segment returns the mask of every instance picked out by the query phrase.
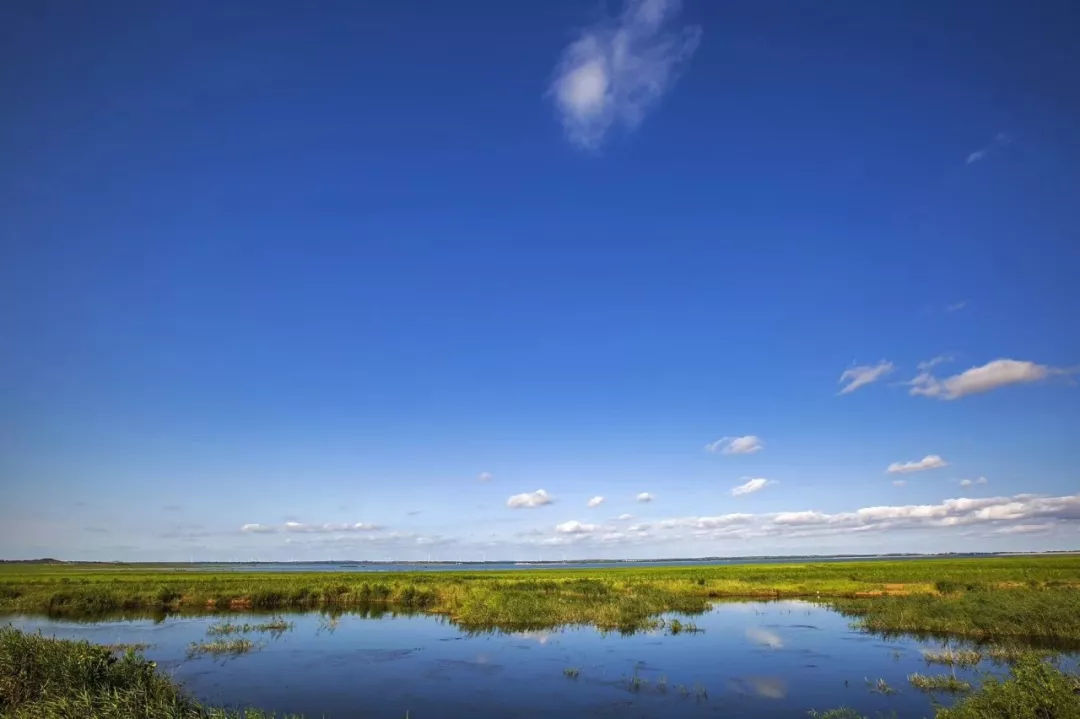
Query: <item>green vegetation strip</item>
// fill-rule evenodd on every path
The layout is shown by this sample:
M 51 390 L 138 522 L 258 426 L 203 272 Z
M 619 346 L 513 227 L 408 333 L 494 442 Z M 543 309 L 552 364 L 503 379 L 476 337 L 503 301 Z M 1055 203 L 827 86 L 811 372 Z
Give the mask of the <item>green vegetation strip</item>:
M 155 664 L 132 652 L 117 657 L 109 648 L 87 643 L 53 639 L 19 632 L 9 626 L 0 629 L 0 716 L 10 719 L 73 719 L 77 717 L 93 717 L 97 719 L 263 719 L 274 716 L 251 708 L 237 711 L 202 706 L 156 670 Z
M 340 572 L 314 573 L 213 571 L 200 568 L 138 565 L 22 564 L 0 565 L 0 612 L 88 618 L 116 613 L 198 613 L 259 610 L 370 610 L 374 608 L 444 614 L 465 629 L 502 629 L 545 628 L 568 624 L 589 624 L 606 629 L 630 631 L 654 625 L 658 614 L 669 612 L 692 614 L 705 611 L 714 600 L 725 598 L 807 598 L 820 601 L 858 618 L 860 624 L 873 631 L 928 633 L 983 641 L 1034 640 L 1067 647 L 1080 645 L 1080 555 L 998 557 L 673 567 L 447 572 Z

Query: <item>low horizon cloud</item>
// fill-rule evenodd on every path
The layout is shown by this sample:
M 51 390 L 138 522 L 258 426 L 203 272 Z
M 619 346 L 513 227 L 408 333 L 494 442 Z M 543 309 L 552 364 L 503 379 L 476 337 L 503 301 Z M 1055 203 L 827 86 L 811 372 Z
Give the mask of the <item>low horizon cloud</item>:
M 618 125 L 629 131 L 638 127 L 649 109 L 658 102 L 676 80 L 679 72 L 698 46 L 701 33 L 700 27 L 688 25 L 676 31 L 670 29 L 682 8 L 679 0 L 625 0 L 622 11 L 614 18 L 607 17 L 579 32 L 578 38 L 563 50 L 548 93 L 553 99 L 568 140 L 580 148 L 594 150 L 601 146 L 611 127 Z
M 247 533 L 268 533 L 285 532 L 308 533 L 335 533 L 358 532 L 368 532 L 383 529 L 378 525 L 360 522 L 352 523 L 339 523 L 307 524 L 295 521 L 287 521 L 280 525 L 269 525 L 258 523 L 248 523 L 241 526 L 241 531 Z
M 636 501 L 646 503 L 653 501 L 654 497 L 648 492 L 640 492 L 636 497 Z
M 867 506 L 855 510 L 830 513 L 813 510 L 785 511 L 759 514 L 735 513 L 713 516 L 672 517 L 621 529 L 618 525 L 591 524 L 573 520 L 559 524 L 552 535 L 538 534 L 531 544 L 541 546 L 587 545 L 596 541 L 598 547 L 614 544 L 677 544 L 689 541 L 747 540 L 764 538 L 795 539 L 864 532 L 900 530 L 968 528 L 983 526 L 992 534 L 1002 534 L 1049 530 L 1060 522 L 1080 526 L 1080 494 L 1052 497 L 1027 494 L 1013 496 L 947 499 L 937 504 Z

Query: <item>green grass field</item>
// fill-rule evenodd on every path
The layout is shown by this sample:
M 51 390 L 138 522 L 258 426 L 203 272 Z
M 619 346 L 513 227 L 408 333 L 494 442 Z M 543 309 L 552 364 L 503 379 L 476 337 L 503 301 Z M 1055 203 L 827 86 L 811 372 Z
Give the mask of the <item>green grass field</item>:
M 91 618 L 108 614 L 195 613 L 291 609 L 420 611 L 441 614 L 467 629 L 511 629 L 551 627 L 566 624 L 590 624 L 601 628 L 631 631 L 647 626 L 661 612 L 701 613 L 715 600 L 726 598 L 807 598 L 825 603 L 853 616 L 868 629 L 884 632 L 921 632 L 965 637 L 980 641 L 1024 640 L 1068 647 L 1080 646 L 1080 556 L 1076 555 L 996 557 L 647 568 L 561 569 L 455 572 L 342 573 L 234 572 L 175 566 L 48 564 L 0 564 L 0 613 L 40 613 L 56 616 Z

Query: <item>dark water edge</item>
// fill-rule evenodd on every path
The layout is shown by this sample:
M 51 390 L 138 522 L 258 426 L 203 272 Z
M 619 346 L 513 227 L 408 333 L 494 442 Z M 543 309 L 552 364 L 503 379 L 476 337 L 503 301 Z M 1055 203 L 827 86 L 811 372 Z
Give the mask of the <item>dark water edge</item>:
M 147 643 L 144 653 L 201 700 L 210 704 L 304 713 L 310 717 L 409 717 L 668 716 L 784 717 L 846 705 L 868 715 L 933 716 L 933 698 L 907 684 L 909 673 L 950 673 L 977 684 L 984 672 L 1004 674 L 1007 668 L 985 660 L 975 668 L 952 668 L 925 664 L 922 651 L 970 644 L 909 636 L 885 637 L 852 629 L 849 619 L 821 605 L 799 601 L 720 602 L 702 615 L 663 615 L 664 625 L 627 635 L 580 626 L 518 632 L 462 630 L 443 617 L 372 609 L 362 612 L 279 614 L 292 624 L 281 633 L 251 632 L 236 634 L 256 643 L 251 653 L 189 656 L 190 644 L 209 640 L 208 627 L 222 622 L 257 623 L 272 615 L 255 613 L 81 622 L 22 616 L 0 619 L 26 631 L 109 644 Z M 681 632 L 672 634 L 672 619 L 683 622 Z M 940 703 L 952 703 L 951 695 L 938 695 Z M 880 692 L 879 678 L 894 692 Z

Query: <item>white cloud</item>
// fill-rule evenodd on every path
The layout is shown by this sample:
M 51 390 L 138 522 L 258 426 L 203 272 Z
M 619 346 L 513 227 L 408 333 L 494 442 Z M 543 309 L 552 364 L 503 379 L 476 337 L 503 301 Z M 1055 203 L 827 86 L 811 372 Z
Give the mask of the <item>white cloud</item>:
M 487 482 L 493 479 L 493 473 L 485 471 L 478 474 L 477 479 L 482 482 Z
M 622 521 L 633 519 L 633 515 L 628 513 L 624 513 L 619 515 L 618 514 L 617 520 Z
M 966 159 L 966 164 L 970 165 L 985 158 L 998 149 L 1007 145 L 1011 142 L 1011 138 L 1005 133 L 998 133 L 991 142 L 979 149 L 970 153 Z
M 907 483 L 906 480 L 901 479 L 897 479 L 892 481 L 893 486 L 900 487 L 906 486 Z
M 1009 359 L 998 359 L 981 366 L 971 368 L 961 373 L 941 380 L 925 370 L 908 382 L 911 395 L 918 395 L 947 400 L 952 400 L 968 395 L 986 392 L 1009 385 L 1042 381 L 1054 375 L 1068 374 L 1070 370 L 1050 367 L 1032 362 Z
M 555 531 L 561 534 L 590 534 L 595 532 L 600 529 L 599 525 L 584 523 L 575 520 L 571 520 L 555 525 Z
M 744 435 L 746 436 L 728 437 L 723 437 L 705 446 L 706 451 L 713 453 L 732 454 L 751 454 L 760 451 L 764 446 L 764 442 L 758 436 L 752 435 Z
M 513 495 L 507 499 L 506 506 L 512 508 L 533 508 L 545 505 L 551 503 L 552 499 L 548 493 L 543 489 L 539 489 L 534 492 Z
M 257 523 L 248 523 L 241 526 L 241 531 L 253 533 L 266 533 L 273 532 L 274 528 L 269 526 Z
M 594 508 L 602 504 L 606 499 L 602 496 L 598 496 L 591 497 L 587 502 L 587 507 Z
M 889 465 L 887 469 L 887 473 L 909 473 L 941 468 L 949 465 L 943 458 L 938 455 L 928 455 L 917 461 L 910 461 L 902 463 L 898 462 L 894 462 Z
M 732 496 L 740 496 L 757 492 L 769 485 L 775 482 L 764 478 L 750 478 L 745 483 L 732 488 L 731 493 Z
M 968 304 L 966 300 L 963 300 L 946 305 L 945 310 L 950 313 L 959 311 L 965 308 Z
M 842 373 L 838 381 L 846 384 L 840 389 L 839 394 L 847 394 L 876 381 L 885 376 L 894 370 L 893 362 L 883 360 L 875 365 L 862 365 L 849 368 Z
M 965 487 L 969 487 L 975 485 L 982 485 L 987 484 L 988 480 L 983 475 L 974 480 L 965 478 L 960 480 L 959 485 Z
M 680 0 L 626 0 L 621 13 L 582 30 L 578 38 L 562 52 L 549 93 L 554 101 L 568 139 L 580 147 L 592 150 L 600 146 L 609 130 L 615 125 L 631 130 L 638 126 L 649 108 L 656 103 L 674 82 L 682 65 L 696 50 L 700 37 L 700 28 L 688 25 L 677 32 L 669 30 L 680 10 Z
M 645 503 L 653 501 L 654 497 L 650 493 L 646 492 L 640 492 L 636 497 L 636 501 Z
M 613 527 L 572 521 L 559 524 L 554 531 L 530 533 L 535 538 L 526 543 L 536 546 L 594 546 L 601 550 L 607 544 L 678 547 L 690 542 L 752 542 L 743 546 L 752 547 L 755 540 L 792 541 L 816 537 L 849 537 L 862 533 L 933 531 L 939 533 L 962 529 L 965 533 L 986 536 L 1035 532 L 1034 525 L 1048 526 L 1068 523 L 1080 529 L 1080 494 L 1052 497 L 1021 494 L 1009 497 L 947 499 L 938 504 L 869 506 L 849 511 L 827 513 L 813 509 L 759 514 L 740 513 L 715 516 L 671 517 L 618 529 Z

